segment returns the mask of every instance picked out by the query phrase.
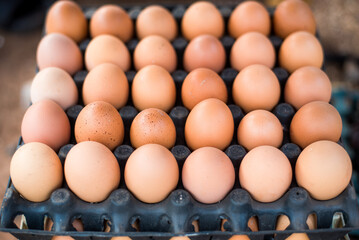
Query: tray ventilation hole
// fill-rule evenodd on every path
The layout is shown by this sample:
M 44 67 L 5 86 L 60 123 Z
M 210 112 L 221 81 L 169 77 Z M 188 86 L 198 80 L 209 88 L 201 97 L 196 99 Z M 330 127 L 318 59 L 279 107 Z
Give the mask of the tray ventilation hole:
M 195 232 L 199 232 L 199 220 L 193 220 L 191 224 L 192 224 L 194 231 Z
M 306 222 L 310 230 L 311 229 L 317 229 L 317 217 L 316 213 L 312 213 L 308 215 Z
M 105 233 L 106 232 L 110 232 L 111 230 L 111 228 L 112 224 L 110 220 L 104 219 L 103 228 Z
M 345 227 L 345 223 L 344 216 L 342 212 L 335 212 L 333 216 L 332 223 L 332 228 L 341 228 Z
M 14 218 L 13 223 L 20 229 L 28 229 L 25 215 L 24 214 L 20 214 L 18 215 Z
M 247 225 L 252 232 L 257 232 L 259 229 L 258 218 L 257 216 L 253 216 L 250 218 L 249 219 L 247 223 Z
M 287 230 L 286 229 L 290 224 L 290 220 L 288 216 L 284 214 L 280 215 L 278 215 L 276 221 L 276 230 L 281 231 Z
M 50 216 L 45 215 L 44 220 L 44 230 L 46 231 L 50 231 L 52 230 L 53 222 L 52 218 L 48 217 Z
M 138 217 L 131 225 L 137 232 L 140 232 L 140 221 Z
M 72 223 L 72 225 L 76 230 L 77 231 L 81 232 L 84 231 L 84 226 L 82 221 L 81 218 L 75 218 Z

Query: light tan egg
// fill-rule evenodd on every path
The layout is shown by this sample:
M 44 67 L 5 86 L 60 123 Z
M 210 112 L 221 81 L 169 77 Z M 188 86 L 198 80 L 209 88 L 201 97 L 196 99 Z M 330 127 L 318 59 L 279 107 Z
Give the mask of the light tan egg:
M 279 65 L 284 68 L 291 73 L 300 68 L 306 66 L 313 66 L 318 68 L 322 67 L 324 59 L 323 49 L 320 43 L 316 37 L 309 33 L 304 31 L 299 31 L 291 34 L 286 38 L 284 40 L 280 48 L 278 56 Z
M 175 143 L 176 139 L 176 129 L 174 124 L 171 118 L 163 111 L 159 109 L 153 108 L 149 108 L 144 110 L 137 114 L 133 121 L 131 125 L 130 132 L 130 137 L 131 143 L 134 148 L 137 148 L 143 145 L 152 143 L 159 144 L 169 149 L 173 147 Z
M 228 97 L 227 88 L 223 80 L 217 73 L 210 69 L 206 68 L 197 68 L 189 73 L 186 77 L 182 84 L 181 93 L 183 105 L 190 110 L 196 105 L 203 100 L 210 98 L 216 98 L 221 100 L 226 104 Z
M 233 164 L 227 155 L 219 149 L 212 147 L 202 147 L 191 153 L 187 158 L 184 163 L 182 171 L 182 180 L 185 189 L 189 191 L 194 198 L 201 203 L 212 204 L 221 201 L 229 192 L 233 187 L 235 179 L 235 173 Z
M 150 5 L 142 10 L 138 16 L 136 22 L 136 26 L 137 38 L 142 39 L 151 35 L 158 35 L 163 37 L 170 41 L 173 41 L 177 35 L 178 31 L 177 23 L 174 18 L 170 11 L 163 7 L 159 5 Z
M 270 41 L 266 36 L 261 33 L 257 32 L 249 32 L 240 36 L 235 42 L 232 47 L 230 54 L 230 62 L 232 67 L 240 72 L 244 68 L 250 65 L 257 64 L 261 64 L 271 68 L 274 66 L 276 59 L 275 49 Z
M 316 31 L 316 24 L 314 16 L 310 8 L 306 2 L 301 0 L 288 0 L 280 2 L 276 8 L 274 12 L 273 18 L 273 22 L 274 30 L 275 34 L 284 39 L 289 35 L 297 31 L 306 31 L 314 35 Z
M 107 147 L 112 151 L 116 147 L 122 143 L 124 136 L 124 127 L 123 122 L 121 116 L 117 110 L 110 104 L 106 102 L 101 101 L 97 101 L 89 104 L 84 107 L 79 114 L 76 120 L 74 130 L 75 138 L 78 143 L 86 141 L 95 141 L 101 143 Z
M 259 146 L 266 145 L 272 146 L 277 148 L 281 146 L 283 139 L 283 129 L 281 124 L 278 118 L 272 113 L 268 111 L 264 110 L 254 110 L 245 115 L 243 119 L 240 122 L 237 133 L 238 143 L 244 147 L 248 150 L 252 149 Z
M 291 165 L 287 157 L 278 149 L 272 146 L 260 146 L 253 149 L 246 154 L 241 163 L 239 170 L 239 180 L 241 187 L 248 191 L 254 199 L 260 202 L 272 202 L 278 200 L 288 189 L 292 180 L 292 170 Z
M 141 201 L 147 203 L 155 203 L 164 200 L 177 185 L 179 177 L 179 168 L 176 160 L 169 150 L 161 145 L 155 144 L 146 144 L 136 149 L 130 156 L 126 163 L 124 172 L 126 185 L 133 195 Z
M 131 90 L 132 100 L 135 107 L 139 110 L 143 110 L 147 108 L 157 108 L 167 112 L 175 105 L 176 97 L 176 89 L 174 81 L 170 73 L 164 68 L 160 66 L 154 65 L 148 65 L 139 70 L 135 76 L 132 83 Z
M 65 35 L 73 39 L 74 41 L 79 42 L 86 38 L 87 34 L 88 27 L 87 20 L 79 5 L 73 1 L 56 1 L 50 8 L 47 13 L 45 21 L 45 31 L 47 34 L 52 33 L 60 33 Z
M 279 82 L 276 76 L 271 69 L 264 65 L 255 64 L 246 67 L 239 72 L 234 81 L 232 90 L 232 94 L 234 102 L 239 106 L 246 112 L 249 112 L 257 109 L 272 110 L 279 101 L 281 91 Z
M 191 40 L 187 46 L 184 52 L 183 61 L 184 69 L 189 72 L 197 68 L 208 68 L 218 73 L 224 68 L 226 61 L 226 55 L 225 50 L 223 46 L 219 40 L 215 37 L 207 34 L 208 35 L 200 35 Z
M 181 26 L 182 34 L 188 41 L 198 36 L 203 34 L 207 34 L 212 35 L 218 38 L 222 37 L 224 33 L 224 20 L 221 14 L 217 8 L 213 3 L 204 1 L 199 1 L 190 5 L 185 12 L 182 19 Z
M 120 168 L 116 158 L 112 152 L 107 147 L 100 143 L 92 141 L 85 141 L 75 145 L 69 152 L 65 160 L 64 171 L 67 184 L 72 192 L 81 199 L 87 202 L 100 202 L 104 200 L 109 196 L 111 192 L 117 188 L 120 182 Z
M 85 54 L 85 60 L 86 68 L 90 71 L 96 66 L 103 63 L 112 63 L 118 65 L 124 72 L 130 69 L 131 63 L 131 59 L 129 51 L 124 43 L 119 39 L 111 35 L 102 34 L 92 39 L 86 49 Z
M 306 104 L 299 109 L 294 116 L 291 122 L 290 129 L 290 138 L 292 142 L 298 144 L 302 149 L 314 142 L 321 140 L 328 140 L 336 142 L 339 140 L 342 132 L 342 120 L 340 115 L 337 110 L 333 106 L 326 102 L 320 101 L 315 101 Z
M 271 28 L 271 21 L 269 13 L 265 7 L 261 3 L 254 1 L 245 1 L 238 4 L 236 8 L 231 13 L 228 23 L 228 32 L 232 37 L 237 38 L 242 35 L 248 32 L 259 32 L 267 36 L 269 35 Z
M 16 151 L 11 160 L 10 167 L 10 174 L 11 180 L 14 185 L 16 190 L 26 199 L 33 202 L 41 202 L 50 198 L 51 193 L 62 185 L 63 177 L 63 169 L 60 160 L 55 151 L 45 144 L 37 142 L 31 142 L 33 143 L 28 143 L 22 146 Z
M 70 75 L 65 71 L 59 68 L 53 67 L 49 67 L 44 69 L 37 73 L 32 82 L 30 91 L 31 97 L 31 102 L 34 103 L 44 99 L 51 99 L 57 103 L 65 110 L 71 106 L 76 104 L 78 100 L 78 90 L 74 81 Z
M 224 150 L 230 143 L 233 137 L 234 127 L 234 122 L 232 114 L 230 110 L 226 104 L 220 100 L 215 98 L 210 98 L 204 100 L 199 103 L 192 109 L 187 118 L 185 125 L 185 139 L 188 146 L 193 150 L 203 147 L 209 146 L 218 148 Z
M 298 109 L 307 103 L 314 101 L 322 101 L 329 102 L 331 97 L 332 85 L 330 80 L 324 71 L 316 67 L 307 66 L 298 69 L 291 74 L 286 83 L 284 90 L 284 97 L 285 101 L 293 106 Z
M 332 141 L 322 140 L 313 143 L 306 147 L 300 154 L 296 163 L 295 174 L 298 185 L 306 189 L 313 198 L 319 200 L 328 200 L 337 197 L 349 184 L 352 174 L 352 163 L 348 154 L 342 146 Z
M 69 120 L 66 114 L 62 108 L 58 104 L 53 101 L 48 99 L 44 99 L 35 103 L 29 107 L 26 111 L 22 120 L 21 131 L 22 138 L 25 143 L 36 142 L 40 142 L 45 144 L 49 146 L 56 151 L 62 146 L 68 143 L 70 139 L 71 129 Z
M 169 72 L 173 72 L 177 66 L 177 58 L 176 53 L 173 47 L 169 41 L 165 38 L 157 35 L 151 35 L 144 38 L 139 42 L 134 51 L 133 56 L 134 66 L 137 71 L 148 65 L 158 65 L 164 68 Z
M 83 58 L 80 50 L 75 41 L 65 35 L 58 33 L 52 33 L 44 36 L 38 45 L 37 50 L 36 57 L 38 66 L 40 70 L 49 67 L 57 67 L 63 69 L 71 75 L 78 71 L 82 69 L 83 65 Z
M 116 109 L 120 109 L 122 107 L 126 105 L 128 99 L 129 93 L 129 86 L 127 78 L 124 72 L 119 66 L 112 63 L 102 63 L 93 68 L 87 75 L 84 81 L 82 91 L 83 101 L 85 105 L 97 101 L 104 101 L 109 103 L 113 105 Z
M 117 37 L 124 42 L 128 41 L 132 38 L 134 30 L 134 25 L 130 17 L 125 10 L 121 7 L 117 5 L 110 4 L 106 4 L 98 8 L 94 13 L 91 18 L 90 23 L 90 33 L 92 38 L 104 34 L 108 34 Z

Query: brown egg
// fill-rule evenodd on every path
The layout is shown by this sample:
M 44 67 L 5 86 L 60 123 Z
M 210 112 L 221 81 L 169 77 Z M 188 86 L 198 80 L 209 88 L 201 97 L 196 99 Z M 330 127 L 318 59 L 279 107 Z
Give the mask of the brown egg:
M 155 144 L 146 144 L 136 149 L 130 156 L 125 166 L 125 180 L 127 188 L 141 201 L 147 203 L 156 203 L 164 200 L 177 185 L 179 177 L 179 169 L 175 158 L 169 150 L 161 145 Z
M 260 202 L 272 202 L 278 200 L 288 189 L 292 180 L 292 170 L 290 162 L 283 152 L 272 146 L 260 146 L 253 149 L 246 154 L 241 163 L 239 170 L 239 180 L 242 188 L 248 191 L 254 199 Z
M 307 103 L 314 101 L 322 101 L 329 102 L 331 97 L 332 87 L 331 83 L 328 77 L 325 72 L 318 68 L 310 66 L 306 66 L 298 69 L 291 74 L 286 83 L 284 90 L 284 98 L 286 102 L 291 104 L 297 109 L 298 109 Z
M 131 125 L 130 132 L 130 137 L 131 143 L 134 148 L 137 148 L 143 145 L 152 143 L 159 144 L 169 149 L 173 147 L 175 143 L 176 139 L 176 129 L 174 124 L 171 118 L 163 111 L 159 109 L 153 108 L 149 108 L 140 112 L 134 119 Z
M 120 169 L 117 160 L 111 151 L 107 147 L 100 143 L 92 141 L 86 141 L 77 144 L 70 150 L 65 160 L 64 168 L 64 172 L 67 184 L 72 192 L 81 199 L 87 202 L 100 202 L 104 200 L 109 196 L 111 192 L 117 188 L 120 182 Z
M 232 37 L 237 38 L 242 35 L 248 32 L 259 32 L 267 36 L 269 35 L 271 26 L 271 22 L 270 18 L 269 13 L 265 7 L 261 3 L 254 1 L 246 1 L 239 4 L 232 12 L 229 19 L 228 26 L 228 32 Z
M 290 222 L 289 218 L 285 215 L 280 215 L 277 220 L 276 230 L 282 231 L 286 229 L 289 226 Z M 316 227 L 317 223 L 316 216 L 315 214 L 310 214 L 307 219 L 306 223 L 307 223 L 309 229 L 312 230 L 318 228 Z M 285 239 L 288 240 L 309 240 L 307 234 L 303 233 L 294 233 Z
M 135 107 L 140 110 L 143 110 L 147 108 L 158 108 L 166 112 L 170 111 L 170 109 L 174 106 L 176 99 L 176 89 L 174 81 L 170 73 L 164 68 L 160 66 L 154 65 L 149 65 L 142 68 L 134 77 L 131 89 L 132 100 Z
M 173 236 L 175 237 L 171 237 L 170 240 L 189 240 L 191 239 L 187 236 Z
M 233 99 L 236 104 L 242 108 L 245 112 L 249 112 L 253 110 L 259 109 L 272 110 L 279 101 L 280 97 L 280 85 L 278 80 L 276 76 L 271 69 L 264 65 L 255 64 L 244 68 L 236 77 L 233 84 L 232 93 Z
M 70 236 L 54 236 L 53 235 L 52 240 L 73 240 L 75 239 Z
M 273 22 L 274 30 L 275 34 L 284 39 L 289 35 L 297 31 L 306 31 L 314 35 L 316 30 L 316 25 L 314 16 L 310 8 L 305 1 L 299 0 L 287 0 L 283 1 L 277 6 L 273 16 Z
M 202 147 L 191 153 L 184 162 L 182 173 L 182 180 L 185 189 L 189 191 L 194 198 L 201 203 L 212 204 L 221 201 L 229 192 L 233 187 L 235 179 L 235 173 L 233 165 L 231 161 L 227 155 L 219 149 L 212 147 Z
M 102 63 L 93 68 L 87 75 L 84 81 L 82 91 L 83 101 L 85 105 L 97 101 L 104 101 L 109 103 L 113 105 L 116 109 L 120 109 L 122 107 L 127 103 L 129 92 L 129 86 L 127 78 L 125 74 L 121 68 L 117 65 L 110 63 Z
M 18 192 L 26 199 L 33 202 L 41 202 L 50 198 L 51 193 L 62 185 L 63 177 L 63 169 L 59 158 L 55 152 L 48 146 L 42 143 L 36 142 L 32 142 L 24 145 L 17 149 L 11 160 L 10 167 L 10 174 L 11 180 Z
M 187 46 L 184 52 L 183 61 L 184 69 L 189 72 L 197 68 L 208 68 L 216 72 L 220 72 L 224 68 L 226 60 L 226 55 L 225 50 L 223 46 L 219 40 L 215 37 L 210 35 L 200 35 L 191 40 Z
M 254 110 L 244 116 L 244 117 L 240 122 L 237 133 L 238 143 L 244 147 L 249 150 L 262 145 L 269 145 L 275 147 L 280 147 L 282 143 L 283 139 L 283 131 L 282 126 L 280 122 L 276 116 L 272 113 L 268 111 L 264 110 Z
M 306 147 L 300 154 L 296 163 L 295 174 L 298 185 L 306 189 L 312 197 L 318 200 L 328 200 L 336 197 L 347 187 L 351 179 L 352 171 L 352 165 L 350 157 L 343 147 L 333 141 L 322 140 L 313 143 Z
M 342 121 L 339 113 L 333 106 L 326 102 L 319 101 L 315 101 L 307 104 L 303 106 L 297 111 L 292 120 L 290 127 L 290 137 L 292 142 L 298 144 L 302 148 L 304 148 L 310 144 L 317 141 L 322 140 L 330 140 L 336 142 L 338 141 L 341 135 L 342 129 Z
M 142 10 L 138 16 L 136 22 L 136 26 L 137 38 L 142 39 L 151 35 L 158 35 L 163 37 L 170 41 L 174 40 L 177 35 L 178 29 L 177 24 L 173 16 L 170 11 L 163 7 L 159 5 L 150 5 Z
M 78 71 L 82 69 L 83 65 L 83 58 L 80 50 L 76 43 L 70 38 L 65 35 L 58 33 L 51 33 L 42 38 L 38 46 L 36 55 L 38 67 L 41 70 L 48 67 L 57 67 L 63 69 L 71 75 Z
M 218 38 L 222 37 L 224 33 L 224 21 L 222 15 L 213 3 L 204 1 L 199 1 L 190 5 L 184 14 L 182 20 L 181 24 L 182 34 L 188 41 L 200 35 L 207 34 L 212 35 Z
M 45 144 L 49 146 L 56 151 L 62 146 L 68 143 L 70 139 L 71 132 L 69 119 L 64 111 L 58 104 L 51 100 L 45 99 L 31 105 L 26 111 L 23 118 L 21 128 L 21 133 L 24 143 L 36 142 L 40 142 Z
M 210 69 L 204 68 L 197 68 L 188 74 L 183 82 L 181 90 L 182 100 L 184 106 L 190 110 L 196 105 L 203 100 L 210 98 L 216 98 L 226 103 L 228 97 L 227 92 L 227 88 L 223 80 L 217 73 Z
M 232 114 L 230 110 L 226 104 L 220 100 L 215 98 L 209 98 L 198 103 L 192 110 L 189 114 L 185 124 L 185 139 L 188 146 L 193 150 L 195 150 L 201 147 L 209 146 L 218 148 L 224 150 L 230 143 L 233 137 L 234 127 L 234 122 Z
M 91 40 L 85 52 L 85 60 L 86 68 L 90 71 L 96 66 L 103 63 L 112 63 L 118 65 L 124 72 L 130 69 L 131 63 L 131 59 L 130 54 L 125 44 L 119 39 L 111 35 L 99 35 Z
M 250 238 L 246 235 L 233 235 L 233 236 L 228 239 L 230 240 L 250 240 Z
M 78 91 L 75 83 L 71 76 L 65 71 L 59 68 L 53 67 L 49 67 L 44 69 L 37 73 L 32 82 L 30 94 L 31 94 L 31 102 L 35 103 L 44 99 L 51 99 L 57 103 L 65 110 L 69 107 L 76 104 L 78 100 Z
M 268 38 L 264 35 L 258 32 L 250 32 L 244 34 L 237 39 L 233 45 L 231 50 L 230 57 L 231 66 L 240 72 L 244 68 L 250 65 L 255 64 L 261 64 L 266 66 L 270 68 L 273 68 L 275 61 L 276 56 L 274 48 L 272 44 Z
M 87 21 L 85 16 L 81 9 L 77 3 L 72 1 L 56 1 L 50 8 L 47 13 L 45 21 L 45 30 L 47 34 L 52 33 L 60 33 L 65 35 L 73 39 L 74 41 L 79 42 L 83 40 L 87 35 Z
M 101 143 L 107 147 L 112 150 L 116 147 L 122 143 L 124 136 L 124 127 L 122 119 L 118 111 L 110 104 L 106 102 L 101 101 L 97 101 L 89 104 L 83 108 L 77 118 L 75 123 L 74 132 L 76 139 L 78 143 L 85 141 L 95 141 Z
M 297 69 L 301 67 L 307 66 L 322 67 L 324 58 L 323 54 L 323 50 L 321 45 L 317 38 L 308 32 L 301 31 L 293 33 L 286 38 L 283 42 L 280 48 L 278 56 L 279 60 L 279 65 L 287 70 L 291 73 Z
M 165 38 L 157 35 L 152 35 L 144 38 L 139 42 L 134 51 L 133 57 L 134 59 L 134 66 L 137 71 L 148 65 L 158 65 L 164 68 L 169 72 L 173 72 L 177 66 L 177 58 L 176 53 L 173 47 L 169 41 Z
M 90 21 L 90 33 L 92 38 L 103 34 L 107 34 L 112 35 L 119 38 L 121 41 L 126 42 L 132 38 L 134 30 L 134 25 L 131 19 L 125 10 L 118 5 L 106 4 L 97 9 L 94 13 Z
M 112 237 L 111 240 L 131 240 L 131 238 L 127 236 L 120 236 L 116 237 Z

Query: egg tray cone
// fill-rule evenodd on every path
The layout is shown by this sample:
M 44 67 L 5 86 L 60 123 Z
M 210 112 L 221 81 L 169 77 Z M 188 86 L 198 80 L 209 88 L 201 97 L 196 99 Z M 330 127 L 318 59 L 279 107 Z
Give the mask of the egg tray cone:
M 225 151 L 235 167 L 236 179 L 234 187 L 224 200 L 214 204 L 200 204 L 184 189 L 180 178 L 177 188 L 162 202 L 154 204 L 146 204 L 136 199 L 127 189 L 123 177 L 119 186 L 104 202 L 92 204 L 82 201 L 69 190 L 65 181 L 62 187 L 53 192 L 49 200 L 39 203 L 34 203 L 23 199 L 15 189 L 10 180 L 3 201 L 0 214 L 0 231 L 9 232 L 19 239 L 49 240 L 55 235 L 70 235 L 77 239 L 110 239 L 114 236 L 128 236 L 132 239 L 161 239 L 166 240 L 173 236 L 187 235 L 193 240 L 227 239 L 234 235 L 246 234 L 253 240 L 284 239 L 294 232 L 306 232 L 311 240 L 330 239 L 339 239 L 351 231 L 359 229 L 359 209 L 354 188 L 351 183 L 337 198 L 325 201 L 318 201 L 311 198 L 306 190 L 297 186 L 294 177 L 291 187 L 283 197 L 273 203 L 261 203 L 252 199 L 248 192 L 240 187 L 238 176 L 239 166 L 247 151 L 238 144 L 235 130 L 231 145 Z M 183 107 L 180 95 L 181 85 L 187 74 L 183 69 L 182 63 L 184 50 L 189 42 L 179 35 L 172 43 L 176 51 L 178 60 L 177 70 L 172 73 L 177 89 L 177 98 L 176 105 L 169 114 L 175 124 L 177 136 L 176 145 L 171 150 L 177 161 L 181 172 L 184 161 L 191 152 L 186 146 L 184 135 L 184 127 L 189 111 Z M 288 130 L 295 111 L 291 105 L 284 103 L 282 98 L 273 111 L 283 125 L 284 137 L 281 149 L 289 159 L 293 169 L 301 150 L 298 146 L 290 142 Z M 244 115 L 241 109 L 233 104 L 231 87 L 238 72 L 229 66 L 229 53 L 235 39 L 226 35 L 220 39 L 226 51 L 227 59 L 225 69 L 219 74 L 225 82 L 229 93 L 228 106 L 232 113 L 236 130 Z M 125 138 L 123 144 L 113 151 L 120 165 L 122 177 L 126 161 L 134 149 L 130 146 L 129 131 L 132 121 L 138 112 L 133 106 L 130 97 L 127 105 L 119 110 L 125 126 Z M 69 151 L 76 142 L 73 131 L 76 119 L 83 106 L 82 98 L 77 105 L 70 107 L 66 112 L 72 126 L 72 137 L 70 142 L 59 150 L 58 154 L 63 164 Z M 286 231 L 276 231 L 275 226 L 278 216 L 284 214 L 292 220 Z M 187 5 L 182 5 L 167 6 L 174 16 L 179 26 Z M 287 71 L 279 67 L 277 62 L 273 70 L 279 80 L 282 91 L 289 75 Z M 88 71 L 83 69 L 73 76 L 81 97 L 82 85 Z M 342 213 L 345 224 L 344 228 L 332 228 L 332 222 L 334 213 Z M 309 230 L 305 220 L 312 213 L 316 213 L 318 230 Z M 259 232 L 252 232 L 246 224 L 251 216 L 256 216 L 259 223 Z M 13 220 L 19 215 L 24 215 L 29 229 L 18 229 Z M 217 6 L 227 23 L 234 6 Z M 143 6 L 134 6 L 125 8 L 133 20 L 135 20 Z M 270 39 L 277 53 L 283 40 L 271 33 Z M 76 219 L 81 219 L 85 232 L 77 232 L 71 223 Z M 139 40 L 134 38 L 126 44 L 132 54 Z M 51 231 L 45 231 L 45 218 L 50 218 L 54 222 Z M 130 86 L 137 71 L 131 69 L 126 73 Z M 79 44 L 80 49 L 84 52 L 90 40 L 89 38 Z M 89 20 L 96 9 L 84 9 L 86 15 Z M 198 222 L 199 232 L 195 232 L 192 222 Z M 105 233 L 107 225 L 111 231 Z M 20 137 L 19 146 L 23 144 Z M 271 14 L 274 9 L 268 9 Z

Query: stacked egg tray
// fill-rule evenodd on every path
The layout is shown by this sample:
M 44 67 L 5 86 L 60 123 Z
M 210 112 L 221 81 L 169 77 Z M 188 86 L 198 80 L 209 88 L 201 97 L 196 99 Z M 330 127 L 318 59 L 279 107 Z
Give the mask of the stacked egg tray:
M 25 200 L 15 189 L 10 180 L 4 198 L 1 209 L 0 231 L 9 232 L 19 239 L 49 240 L 56 235 L 70 235 L 75 239 L 110 239 L 115 236 L 128 236 L 132 239 L 168 239 L 174 236 L 187 236 L 193 239 L 227 239 L 234 235 L 247 235 L 251 239 L 285 239 L 294 232 L 305 232 L 311 240 L 321 239 L 332 240 L 342 238 L 348 233 L 359 228 L 359 209 L 354 188 L 351 183 L 337 198 L 320 202 L 312 198 L 305 189 L 298 187 L 294 177 L 290 188 L 285 195 L 275 202 L 263 203 L 255 201 L 246 190 L 241 188 L 238 179 L 238 168 L 247 151 L 242 146 L 238 145 L 235 131 L 232 143 L 225 151 L 233 163 L 236 175 L 234 187 L 224 200 L 214 204 L 203 204 L 198 202 L 184 189 L 180 178 L 177 188 L 164 200 L 155 204 L 146 204 L 136 199 L 127 189 L 123 177 L 119 187 L 105 201 L 98 203 L 88 203 L 81 200 L 70 191 L 65 182 L 61 188 L 54 191 L 50 199 L 44 202 L 36 203 Z M 181 104 L 180 93 L 181 85 L 187 74 L 182 67 L 182 56 L 188 41 L 179 35 L 172 43 L 178 56 L 178 68 L 172 74 L 177 90 L 176 106 L 170 111 L 170 116 L 175 124 L 177 133 L 176 145 L 170 150 L 177 160 L 180 172 L 181 172 L 184 161 L 191 152 L 184 142 L 184 127 L 189 111 Z M 284 139 L 280 149 L 289 159 L 293 169 L 301 150 L 298 146 L 290 142 L 288 130 L 295 111 L 293 107 L 283 101 L 283 97 L 273 111 L 283 125 Z M 129 131 L 132 121 L 138 112 L 133 106 L 130 97 L 127 105 L 119 110 L 125 126 L 125 138 L 123 143 L 113 151 L 119 163 L 122 177 L 126 162 L 133 150 L 130 144 Z M 227 67 L 219 74 L 225 82 L 230 94 L 233 82 L 238 72 L 229 66 L 228 56 L 235 39 L 227 35 L 220 39 L 227 53 Z M 72 129 L 71 142 L 60 149 L 58 155 L 63 164 L 68 152 L 76 143 L 73 132 L 75 121 L 83 106 L 81 98 L 78 104 L 66 110 Z M 231 109 L 236 129 L 244 115 L 241 109 L 234 104 L 229 93 L 228 107 Z M 281 215 L 287 215 L 292 222 L 285 231 L 275 231 L 277 218 Z M 280 82 L 282 91 L 288 77 L 288 72 L 277 65 L 272 69 Z M 174 6 L 167 6 L 179 24 L 186 9 L 182 4 Z M 76 73 L 73 77 L 80 94 L 87 71 L 83 70 Z M 317 220 L 317 229 L 309 231 L 306 222 L 308 215 L 315 213 Z M 18 229 L 14 222 L 18 215 L 24 215 L 28 229 Z M 254 216 L 257 218 L 259 231 L 253 233 L 247 225 L 249 219 Z M 227 22 L 233 8 L 232 6 L 217 6 Z M 137 7 L 125 8 L 131 17 L 135 21 L 141 9 Z M 81 219 L 84 227 L 84 232 L 77 232 L 72 224 L 75 219 Z M 283 40 L 271 34 L 270 39 L 277 52 Z M 344 224 L 338 228 L 333 223 L 333 216 L 340 212 Z M 139 40 L 135 38 L 126 43 L 131 55 Z M 126 73 L 130 86 L 136 72 L 131 70 Z M 45 231 L 46 219 L 51 219 L 53 223 L 51 231 Z M 80 48 L 84 52 L 90 40 L 90 38 L 80 43 Z M 95 9 L 84 9 L 86 16 L 90 19 Z M 19 146 L 24 143 L 20 137 Z M 198 230 L 193 226 L 198 224 Z M 267 9 L 272 13 L 272 9 Z

